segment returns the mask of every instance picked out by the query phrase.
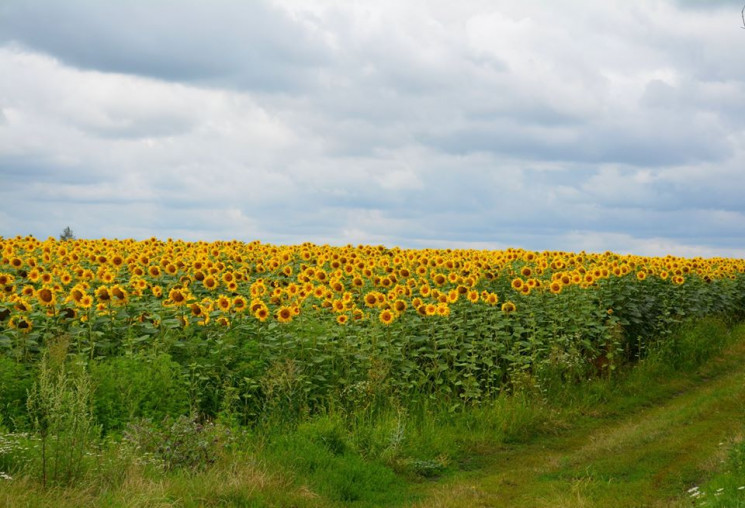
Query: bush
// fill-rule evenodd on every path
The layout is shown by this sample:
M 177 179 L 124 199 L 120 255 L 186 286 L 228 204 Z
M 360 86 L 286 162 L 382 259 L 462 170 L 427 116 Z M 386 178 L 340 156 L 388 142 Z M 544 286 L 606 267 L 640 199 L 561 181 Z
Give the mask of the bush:
M 63 338 L 55 341 L 43 355 L 40 363 L 38 380 L 33 386 L 29 393 L 27 405 L 34 431 L 41 441 L 37 468 L 41 476 L 42 484 L 71 485 L 81 477 L 85 470 L 85 456 L 100 433 L 100 428 L 95 425 L 91 407 L 91 398 L 92 392 L 90 378 L 83 364 L 67 364 L 67 350 L 68 342 Z
M 4 426 L 14 430 L 26 430 L 28 426 L 26 405 L 27 393 L 32 385 L 31 369 L 28 365 L 18 363 L 12 359 L 0 356 L 0 426 Z
M 229 432 L 225 427 L 209 422 L 201 423 L 195 415 L 188 416 L 181 416 L 176 419 L 166 418 L 160 426 L 155 426 L 148 420 L 130 424 L 124 435 L 125 440 L 134 445 L 139 452 L 154 457 L 165 471 L 184 469 L 195 471 L 202 469 L 214 463 L 218 458 L 229 436 Z

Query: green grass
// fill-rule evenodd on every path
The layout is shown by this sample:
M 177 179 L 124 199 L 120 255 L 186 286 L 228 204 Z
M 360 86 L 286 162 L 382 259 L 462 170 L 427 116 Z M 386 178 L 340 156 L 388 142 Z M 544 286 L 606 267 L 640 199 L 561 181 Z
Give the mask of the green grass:
M 698 338 L 711 344 L 710 351 L 700 357 L 698 367 L 688 364 L 677 366 L 665 360 L 671 351 L 659 351 L 619 380 L 591 382 L 557 395 L 548 405 L 557 411 L 553 420 L 557 425 L 555 433 L 541 432 L 518 444 L 496 447 L 485 453 L 482 467 L 474 473 L 455 474 L 440 485 L 427 489 L 428 496 L 421 506 L 689 506 L 687 490 L 700 484 L 720 467 L 721 455 L 732 438 L 740 433 L 745 419 L 745 326 L 738 326 L 730 332 L 720 323 L 708 320 L 682 332 L 679 343 L 681 348 Z M 707 362 L 705 358 L 721 350 L 726 344 L 730 344 L 722 354 Z
M 719 471 L 700 485 L 694 485 L 688 493 L 690 499 L 694 501 L 696 506 L 703 506 L 727 508 L 745 507 L 745 443 L 742 431 L 725 442 L 721 443 L 722 448 L 726 448 L 727 453 L 723 460 L 723 464 L 719 467 Z

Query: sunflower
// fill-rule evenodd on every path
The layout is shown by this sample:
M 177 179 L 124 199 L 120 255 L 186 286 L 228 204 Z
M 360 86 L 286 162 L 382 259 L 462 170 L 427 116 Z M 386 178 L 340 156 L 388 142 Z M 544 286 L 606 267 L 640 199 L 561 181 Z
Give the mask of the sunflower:
M 110 302 L 112 297 L 109 290 L 108 286 L 99 286 L 95 292 L 96 299 L 101 303 L 106 303 Z
M 645 271 L 641 270 L 636 273 L 637 280 L 641 281 L 645 280 L 647 275 Z
M 187 291 L 181 288 L 174 288 L 169 291 L 169 300 L 170 304 L 177 306 L 181 306 L 186 305 L 189 296 Z
M 387 309 L 385 309 L 380 313 L 379 318 L 380 322 L 387 326 L 391 324 L 394 320 L 395 319 L 395 315 L 391 310 Z
M 502 312 L 506 313 L 504 314 L 509 314 L 516 311 L 516 307 L 514 303 L 510 301 L 506 301 L 501 307 Z
M 333 312 L 338 313 L 344 312 L 346 306 L 344 301 L 339 299 L 336 299 L 331 302 L 331 307 L 333 311 Z
M 161 272 L 160 267 L 156 265 L 153 265 L 148 268 L 148 272 L 151 277 L 156 278 L 160 277 L 161 276 Z
M 163 289 L 160 285 L 155 285 L 150 288 L 153 295 L 157 298 L 161 298 L 163 294 Z
M 192 316 L 197 317 L 204 317 L 206 313 L 205 314 L 205 309 L 199 304 L 195 302 L 189 305 L 189 307 L 190 313 L 191 311 Z
M 446 304 L 448 303 L 440 303 L 437 307 L 436 311 L 437 315 L 442 317 L 446 317 L 450 315 L 450 307 Z
M 555 294 L 559 294 L 561 291 L 563 286 L 562 286 L 561 282 L 557 281 L 553 281 L 549 286 L 551 293 Z
M 30 304 L 26 299 L 21 297 L 22 298 L 17 298 L 14 302 L 14 306 L 17 311 L 22 312 L 29 312 L 32 308 Z
M 32 328 L 32 323 L 27 317 L 20 315 L 16 315 L 10 318 L 9 324 L 10 328 L 18 329 L 20 331 L 24 333 L 30 332 Z
M 467 294 L 467 299 L 472 303 L 477 303 L 479 299 L 479 292 L 475 290 L 469 290 Z
M 281 323 L 288 323 L 292 321 L 294 314 L 293 309 L 286 306 L 282 306 L 277 312 L 276 316 L 277 320 Z
M 112 301 L 118 305 L 125 305 L 128 301 L 128 295 L 126 291 L 120 285 L 116 285 L 111 288 Z
M 239 295 L 234 298 L 232 303 L 233 307 L 236 312 L 241 312 L 247 308 L 248 303 L 245 297 Z
M 261 322 L 265 322 L 269 315 L 269 312 L 267 308 L 263 306 L 258 308 L 253 312 L 254 317 L 260 321 Z
M 493 293 L 489 293 L 485 299 L 485 301 L 487 304 L 492 306 L 497 305 L 498 301 L 499 301 L 498 296 L 497 294 Z
M 69 320 L 73 319 L 77 317 L 77 313 L 75 309 L 71 308 L 62 308 L 59 314 L 63 319 L 67 319 Z
M 393 305 L 393 309 L 399 314 L 403 313 L 407 309 L 407 305 L 405 301 L 399 299 L 399 300 L 394 301 Z
M 217 307 L 223 312 L 227 312 L 230 310 L 232 302 L 231 302 L 230 298 L 224 295 L 220 295 L 217 300 Z
M 524 284 L 523 280 L 519 277 L 514 279 L 511 283 L 511 287 L 515 290 L 520 291 Z
M 348 322 L 349 318 L 346 314 L 341 314 L 337 316 L 336 321 L 337 323 L 341 325 L 345 325 Z
M 533 273 L 530 267 L 526 266 L 524 266 L 521 270 L 521 275 L 527 278 L 529 278 L 532 274 Z
M 89 295 L 84 295 L 81 299 L 79 303 L 80 308 L 90 309 L 92 306 L 94 301 L 93 298 Z
M 205 288 L 209 290 L 214 290 L 217 288 L 218 284 L 217 280 L 214 276 L 210 275 L 206 277 L 205 277 L 202 283 Z
M 299 293 L 300 289 L 298 285 L 294 283 L 290 283 L 285 290 L 286 293 L 291 296 L 295 296 Z
M 40 304 L 47 306 L 53 306 L 56 300 L 56 296 L 51 288 L 45 288 L 47 287 L 41 289 L 36 292 L 36 297 Z
M 251 300 L 249 309 L 252 313 L 256 312 L 259 308 L 266 307 L 266 304 L 261 300 L 257 298 L 254 298 L 256 299 Z
M 378 298 L 376 293 L 375 292 L 371 292 L 366 294 L 364 298 L 365 304 L 369 307 L 374 307 L 378 302 Z

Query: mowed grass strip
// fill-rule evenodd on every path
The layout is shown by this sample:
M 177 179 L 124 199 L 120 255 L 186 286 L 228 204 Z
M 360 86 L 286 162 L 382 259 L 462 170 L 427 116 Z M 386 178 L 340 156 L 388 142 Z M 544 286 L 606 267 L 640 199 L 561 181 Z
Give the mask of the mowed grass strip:
M 478 471 L 458 475 L 435 487 L 427 486 L 430 495 L 417 506 L 463 507 L 486 506 L 587 507 L 692 506 L 688 489 L 700 484 L 717 471 L 729 448 L 741 435 L 745 421 L 745 326 L 741 325 L 732 330 L 731 346 L 697 369 L 672 371 L 664 366 L 664 357 L 659 356 L 640 366 L 618 385 L 616 394 L 594 407 L 581 402 L 566 410 L 562 427 L 555 435 L 542 435 L 522 443 L 499 446 L 482 459 L 483 467 Z M 589 386 L 585 393 L 589 399 L 594 390 Z M 708 333 L 724 333 L 711 329 Z

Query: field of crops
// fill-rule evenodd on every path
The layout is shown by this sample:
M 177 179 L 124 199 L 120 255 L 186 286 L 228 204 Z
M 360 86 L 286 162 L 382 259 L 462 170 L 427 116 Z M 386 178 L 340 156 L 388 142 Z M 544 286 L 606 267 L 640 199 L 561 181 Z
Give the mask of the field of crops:
M 71 352 L 91 363 L 93 369 L 116 369 L 119 385 L 109 387 L 113 399 L 118 389 L 143 390 L 134 408 L 124 400 L 111 400 L 97 409 L 106 426 L 115 428 L 131 417 L 148 413 L 147 388 L 127 362 L 148 355 L 149 375 L 172 379 L 172 403 L 210 415 L 229 412 L 245 424 L 275 413 L 297 416 L 333 406 L 344 408 L 372 405 L 385 400 L 433 399 L 454 406 L 472 403 L 505 391 L 535 387 L 549 381 L 570 382 L 611 373 L 618 365 L 640 358 L 685 318 L 712 315 L 734 316 L 745 308 L 745 261 L 725 258 L 694 259 L 558 252 L 450 250 L 412 250 L 367 246 L 269 245 L 261 243 L 105 240 L 40 241 L 32 237 L 0 238 L 0 360 L 25 366 L 36 362 L 47 341 L 64 335 Z

